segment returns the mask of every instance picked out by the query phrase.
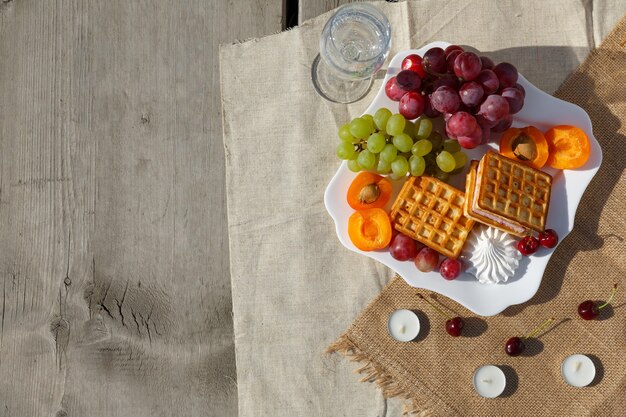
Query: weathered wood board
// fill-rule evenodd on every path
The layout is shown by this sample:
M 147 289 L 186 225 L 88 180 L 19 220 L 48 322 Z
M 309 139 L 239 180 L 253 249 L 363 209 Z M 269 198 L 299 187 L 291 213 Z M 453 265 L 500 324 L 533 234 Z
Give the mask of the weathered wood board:
M 298 17 L 299 24 L 308 19 L 313 18 L 330 10 L 345 4 L 355 1 L 356 0 L 299 0 Z
M 224 163 L 219 95 L 218 44 L 273 33 L 281 29 L 282 0 L 223 1 L 217 0 L 170 1 L 0 0 L 0 307 L 0 416 L 235 416 L 237 408 L 224 185 Z

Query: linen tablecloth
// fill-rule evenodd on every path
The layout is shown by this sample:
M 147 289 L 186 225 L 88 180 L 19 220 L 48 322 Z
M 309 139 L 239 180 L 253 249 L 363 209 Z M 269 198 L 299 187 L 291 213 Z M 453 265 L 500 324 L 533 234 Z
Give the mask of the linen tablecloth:
M 319 33 L 330 14 L 325 14 L 287 32 L 223 47 L 220 54 L 229 232 L 240 416 L 380 416 L 401 414 L 401 401 L 385 399 L 368 385 L 355 383 L 351 363 L 322 354 L 326 346 L 334 340 L 393 276 L 393 272 L 374 261 L 344 249 L 336 238 L 333 224 L 323 205 L 323 191 L 340 163 L 334 155 L 337 127 L 364 111 L 381 85 L 378 80 L 367 98 L 350 105 L 331 104 L 317 97 L 310 83 L 310 65 L 318 50 Z M 626 0 L 601 2 L 545 1 L 464 1 L 443 3 L 436 0 L 400 3 L 375 2 L 387 15 L 393 28 L 392 54 L 437 40 L 473 46 L 496 60 L 512 62 L 531 83 L 551 93 L 603 38 L 626 10 Z

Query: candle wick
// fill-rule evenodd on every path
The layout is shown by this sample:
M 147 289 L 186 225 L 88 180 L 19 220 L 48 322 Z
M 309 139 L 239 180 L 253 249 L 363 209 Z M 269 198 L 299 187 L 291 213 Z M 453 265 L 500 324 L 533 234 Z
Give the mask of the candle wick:
M 400 333 L 404 334 L 406 329 L 406 326 L 404 325 L 402 325 L 400 331 Z
M 581 363 L 582 362 L 578 361 L 575 364 L 575 370 L 576 372 L 580 369 Z
M 490 379 L 482 379 L 482 382 L 486 383 L 490 383 L 493 381 Z

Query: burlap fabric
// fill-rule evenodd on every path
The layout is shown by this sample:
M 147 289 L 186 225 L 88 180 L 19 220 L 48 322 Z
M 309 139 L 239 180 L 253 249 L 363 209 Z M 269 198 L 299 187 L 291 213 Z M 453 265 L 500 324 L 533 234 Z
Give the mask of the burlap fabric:
M 623 290 L 626 285 L 626 211 L 626 125 L 626 16 L 607 38 L 567 80 L 554 95 L 585 108 L 591 117 L 595 136 L 603 148 L 604 159 L 601 168 L 584 195 L 577 213 L 574 231 L 562 242 L 551 259 L 538 292 L 529 303 L 511 307 L 499 316 L 481 319 L 441 296 L 437 299 L 466 318 L 467 325 L 465 337 L 451 339 L 444 330 L 444 319 L 416 295 L 425 292 L 409 287 L 399 276 L 393 280 L 328 351 L 340 352 L 362 364 L 358 371 L 364 375 L 361 381 L 376 381 L 386 396 L 401 396 L 408 399 L 407 412 L 438 416 L 626 416 L 626 298 Z M 574 353 L 585 353 L 592 357 L 599 371 L 591 387 L 581 389 L 565 385 L 560 374 L 560 364 L 565 357 Z M 390 313 L 399 308 L 417 310 L 426 326 L 416 342 L 398 343 L 387 334 L 387 320 Z M 502 397 L 494 400 L 480 398 L 473 390 L 472 375 L 477 367 L 488 363 L 500 365 L 508 378 L 507 389 Z M 598 321 L 584 321 L 577 316 L 576 308 L 582 300 L 604 296 L 615 281 L 621 285 L 622 291 L 612 306 L 604 309 Z M 515 335 L 521 335 L 550 316 L 555 316 L 557 324 L 536 339 L 528 339 L 526 356 L 511 358 L 504 353 L 504 341 Z
M 223 47 L 220 55 L 231 270 L 240 416 L 394 417 L 402 413 L 402 400 L 388 399 L 368 384 L 358 384 L 351 373 L 355 366 L 339 356 L 322 353 L 393 277 L 393 272 L 374 261 L 343 248 L 336 237 L 334 226 L 323 205 L 323 191 L 339 165 L 333 151 L 337 143 L 336 129 L 347 120 L 364 112 L 380 85 L 380 79 L 369 96 L 349 106 L 331 104 L 318 97 L 310 84 L 310 65 L 318 50 L 319 35 L 329 13 L 284 33 Z M 393 47 L 391 54 L 439 39 L 473 46 L 500 61 L 513 62 L 530 81 L 551 94 L 601 40 L 626 10 L 626 0 L 581 1 L 458 1 L 422 0 L 408 3 L 376 3 L 387 15 L 393 27 Z M 440 368 L 427 378 L 436 389 L 451 381 Z M 588 328 L 604 341 L 618 336 L 604 333 L 603 322 Z M 534 322 L 509 324 L 511 335 L 527 330 Z M 523 359 L 539 367 L 548 365 L 543 354 Z M 488 318 L 488 329 L 480 339 L 459 339 L 465 343 L 477 341 L 498 331 Z M 608 289 L 603 283 L 584 297 L 602 297 Z M 428 358 L 435 344 L 435 330 L 424 340 L 433 343 L 430 348 L 419 353 Z M 539 321 L 553 313 L 527 308 Z M 607 276 L 608 266 L 603 266 L 592 278 Z M 518 394 L 530 383 L 520 375 Z M 620 234 L 624 227 L 608 232 L 604 229 L 597 234 Z M 607 237 L 605 245 L 619 245 L 618 239 Z M 557 380 L 540 381 L 540 385 L 561 383 Z M 537 402 L 552 401 L 544 395 Z M 587 244 L 598 246 L 597 238 Z M 605 162 L 612 158 L 605 150 Z M 591 226 L 590 237 L 598 227 Z M 615 210 L 617 202 L 607 205 Z M 605 389 L 604 382 L 596 388 Z

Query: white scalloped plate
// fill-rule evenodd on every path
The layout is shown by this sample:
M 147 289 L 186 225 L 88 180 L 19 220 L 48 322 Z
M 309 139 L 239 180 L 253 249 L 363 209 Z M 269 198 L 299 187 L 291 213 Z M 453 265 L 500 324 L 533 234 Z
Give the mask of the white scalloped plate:
M 327 187 L 324 197 L 325 206 L 335 223 L 339 240 L 347 248 L 381 262 L 402 276 L 409 285 L 437 292 L 458 302 L 478 315 L 487 316 L 495 315 L 512 305 L 524 303 L 533 297 L 538 289 L 547 264 L 554 250 L 542 248 L 531 257 L 523 257 L 516 274 L 505 283 L 497 284 L 480 284 L 471 274 L 463 273 L 455 281 L 446 281 L 437 272 L 421 273 L 411 261 L 401 262 L 394 259 L 387 250 L 367 252 L 361 251 L 352 244 L 347 232 L 348 217 L 355 211 L 347 204 L 346 195 L 349 186 L 356 174 L 351 172 L 344 161 Z M 535 87 L 520 75 L 518 81 L 526 90 L 525 104 L 522 110 L 514 116 L 514 127 L 533 125 L 544 132 L 554 125 L 575 125 L 585 131 L 591 141 L 591 156 L 582 168 L 575 170 L 563 170 L 545 169 L 554 179 L 549 212 L 546 226 L 556 230 L 561 240 L 573 229 L 575 214 L 582 195 L 600 166 L 602 159 L 601 149 L 593 134 L 590 118 L 582 108 L 551 96 Z M 394 113 L 398 111 L 398 104 L 385 96 L 384 85 L 388 79 L 399 72 L 402 60 L 408 55 L 414 53 L 421 55 L 431 47 L 448 47 L 448 42 L 434 42 L 420 49 L 400 52 L 391 61 L 379 92 L 364 113 L 372 114 L 381 107 L 387 107 Z M 479 159 L 489 147 L 496 149 L 496 145 L 492 143 L 466 151 L 469 159 Z M 464 189 L 465 173 L 455 177 L 451 183 L 460 189 Z M 394 181 L 394 193 L 387 209 L 395 199 L 403 181 Z

